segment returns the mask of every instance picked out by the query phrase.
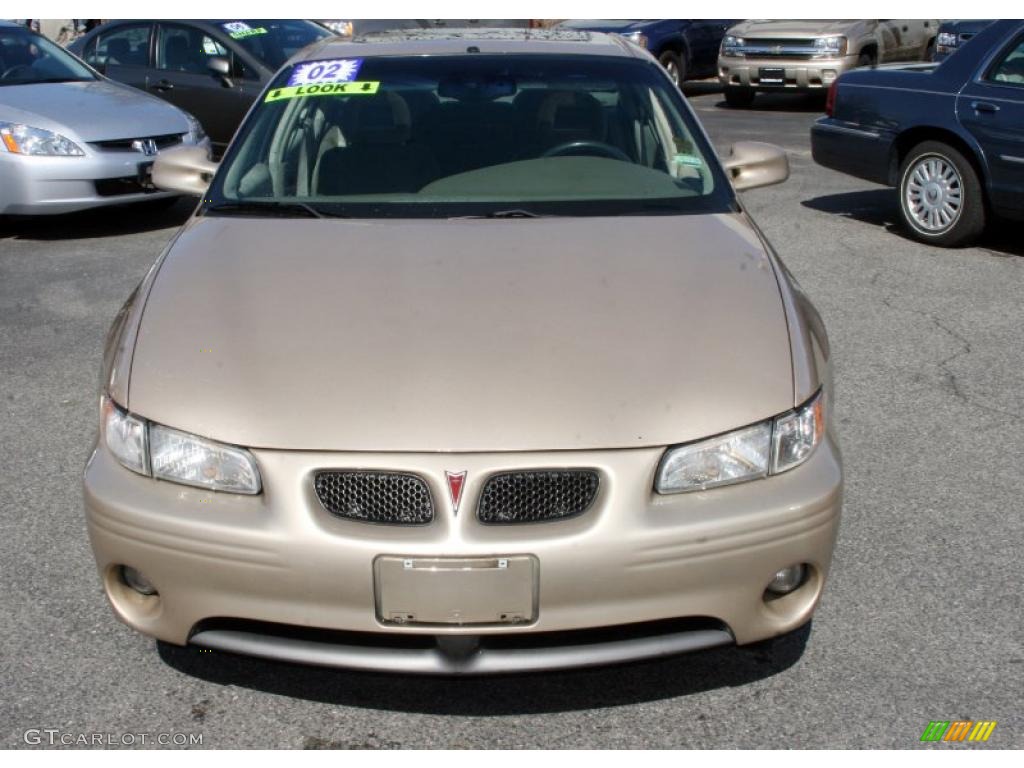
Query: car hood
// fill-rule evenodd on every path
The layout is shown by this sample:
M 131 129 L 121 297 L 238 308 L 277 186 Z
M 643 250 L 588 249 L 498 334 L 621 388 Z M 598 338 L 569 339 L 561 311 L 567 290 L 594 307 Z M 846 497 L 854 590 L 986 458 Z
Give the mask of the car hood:
M 86 142 L 184 133 L 189 130 L 188 120 L 181 110 L 157 98 L 130 87 L 103 80 L 85 82 L 43 83 L 0 87 L 0 119 L 21 122 L 64 133 L 69 133 Z
M 131 368 L 127 407 L 150 420 L 226 442 L 253 447 L 347 451 L 500 451 L 636 447 L 684 442 L 756 422 L 793 407 L 793 377 L 789 336 L 775 271 L 750 225 L 741 214 L 656 217 L 358 221 L 198 217 L 186 226 L 161 265 L 143 312 Z
M 848 31 L 851 25 L 856 24 L 857 20 L 748 20 L 737 25 L 730 29 L 729 34 L 739 36 L 755 38 L 789 38 L 804 39 L 813 37 L 843 34 Z
M 651 20 L 586 20 L 566 23 L 562 26 L 592 31 L 624 34 L 635 31 L 642 31 L 651 25 Z

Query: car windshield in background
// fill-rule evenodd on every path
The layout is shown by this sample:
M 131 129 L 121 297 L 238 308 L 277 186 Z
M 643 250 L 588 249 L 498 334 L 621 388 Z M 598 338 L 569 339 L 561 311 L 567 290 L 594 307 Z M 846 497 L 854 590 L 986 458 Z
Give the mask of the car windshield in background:
M 227 34 L 258 60 L 272 70 L 276 70 L 298 51 L 311 43 L 331 35 L 328 29 L 306 20 L 241 20 L 220 22 L 220 26 Z
M 423 217 L 706 213 L 729 210 L 733 193 L 680 95 L 656 65 L 631 58 L 587 56 L 576 57 L 463 55 L 459 56 L 353 58 L 299 63 L 281 72 L 241 131 L 212 186 L 206 211 L 373 217 Z
M 0 32 L 0 86 L 20 85 L 38 83 L 94 80 L 95 76 L 90 70 L 61 48 L 41 35 L 20 28 L 2 28 Z

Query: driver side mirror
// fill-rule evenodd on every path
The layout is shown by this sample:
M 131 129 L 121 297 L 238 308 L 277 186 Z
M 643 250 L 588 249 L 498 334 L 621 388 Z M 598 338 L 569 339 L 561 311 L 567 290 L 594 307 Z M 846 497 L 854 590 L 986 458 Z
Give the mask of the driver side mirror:
M 742 141 L 732 145 L 729 156 L 723 160 L 723 165 L 729 176 L 736 191 L 740 191 L 784 182 L 789 176 L 789 164 L 785 151 L 776 145 L 762 142 Z
M 157 156 L 152 169 L 152 182 L 157 188 L 193 196 L 200 196 L 204 195 L 219 164 L 209 160 L 206 147 L 184 146 L 161 151 Z
M 207 61 L 207 67 L 210 72 L 221 79 L 225 87 L 233 87 L 231 76 L 231 67 L 230 63 L 225 57 L 219 56 L 211 56 Z

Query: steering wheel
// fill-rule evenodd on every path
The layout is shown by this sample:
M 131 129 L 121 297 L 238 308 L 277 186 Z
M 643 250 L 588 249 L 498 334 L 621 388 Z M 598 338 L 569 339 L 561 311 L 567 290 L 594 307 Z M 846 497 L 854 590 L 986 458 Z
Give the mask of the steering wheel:
M 542 153 L 541 157 L 592 155 L 601 156 L 632 163 L 632 159 L 619 148 L 607 143 L 594 140 L 575 140 L 562 143 L 550 148 Z
M 0 75 L 0 79 L 7 79 L 24 70 L 30 72 L 34 71 L 31 65 L 23 64 L 17 64 L 7 69 Z

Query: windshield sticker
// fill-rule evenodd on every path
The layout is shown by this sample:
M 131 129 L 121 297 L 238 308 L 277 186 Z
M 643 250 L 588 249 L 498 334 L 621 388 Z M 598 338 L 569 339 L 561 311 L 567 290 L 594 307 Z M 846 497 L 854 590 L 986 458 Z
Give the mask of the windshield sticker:
M 372 95 L 377 93 L 380 85 L 379 81 L 359 81 L 355 82 L 327 83 L 307 85 L 283 87 L 271 90 L 264 99 L 265 103 L 288 99 L 317 96 L 340 95 Z
M 222 24 L 222 28 L 227 32 L 230 37 L 236 40 L 258 35 L 267 34 L 267 29 L 262 27 L 253 28 L 244 22 L 228 22 Z
M 703 159 L 699 156 L 687 154 L 676 154 L 674 158 L 675 164 L 694 167 L 704 167 Z
M 287 83 L 288 86 L 309 85 L 319 83 L 353 82 L 363 62 L 361 58 L 355 59 L 342 59 L 305 62 L 295 65 Z

